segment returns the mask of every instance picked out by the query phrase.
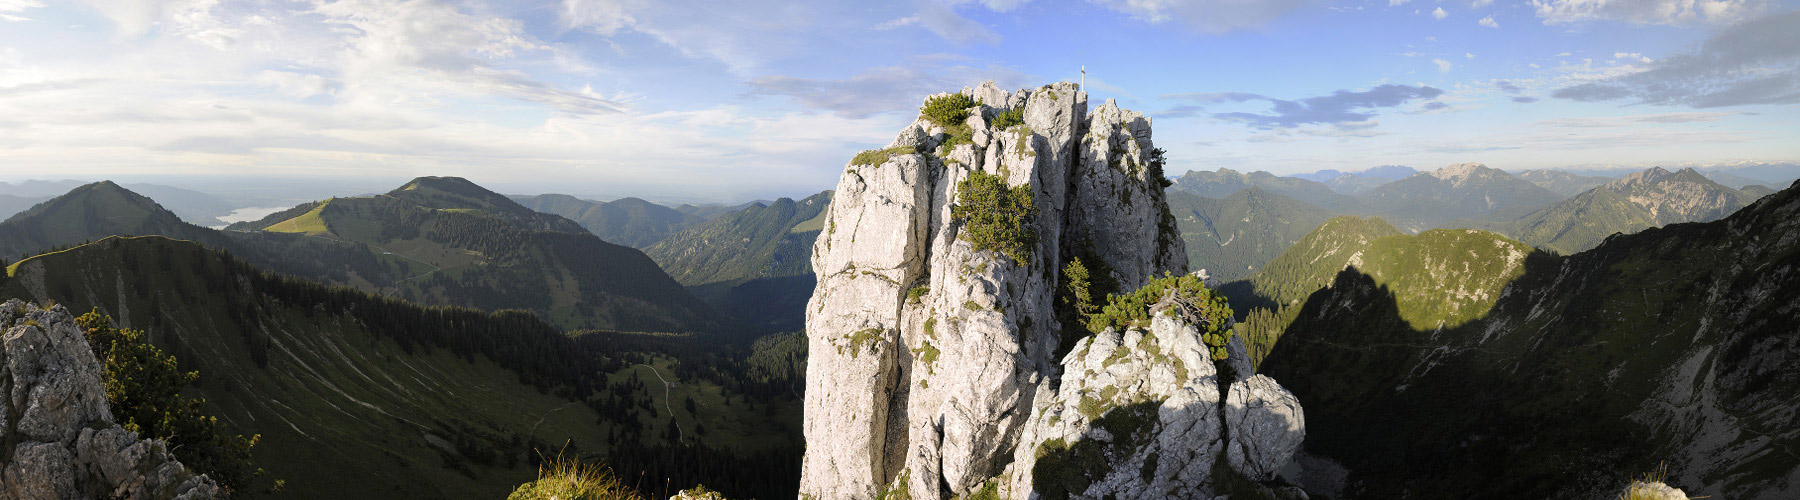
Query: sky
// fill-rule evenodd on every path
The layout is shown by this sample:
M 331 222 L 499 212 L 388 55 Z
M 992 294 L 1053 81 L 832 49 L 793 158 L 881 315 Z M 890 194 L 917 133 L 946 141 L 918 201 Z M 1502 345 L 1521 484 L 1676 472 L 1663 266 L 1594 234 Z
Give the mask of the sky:
M 1091 106 L 1110 98 L 1149 116 L 1172 173 L 1223 168 L 1284 174 L 1396 164 L 1427 170 L 1464 161 L 1512 170 L 1585 166 L 1800 160 L 1800 0 L 1083 0 L 1032 0 L 841 2 L 806 0 L 569 0 L 534 2 L 462 0 L 229 1 L 225 0 L 0 0 L 0 180 L 121 178 L 182 184 L 341 185 L 350 193 L 391 187 L 419 175 L 456 175 L 507 193 L 560 192 L 603 200 L 626 196 L 685 202 L 731 202 L 808 194 L 831 188 L 854 152 L 884 145 L 913 118 L 924 95 L 992 81 L 1009 90 L 1085 78 Z

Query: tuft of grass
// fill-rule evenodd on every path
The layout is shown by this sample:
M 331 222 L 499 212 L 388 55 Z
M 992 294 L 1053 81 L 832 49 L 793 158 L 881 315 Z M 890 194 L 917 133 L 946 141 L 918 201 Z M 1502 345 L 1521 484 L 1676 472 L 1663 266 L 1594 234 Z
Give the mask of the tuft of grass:
M 899 146 L 890 148 L 877 150 L 868 150 L 860 152 L 852 159 L 851 164 L 857 166 L 877 166 L 887 163 L 892 157 L 902 155 L 917 153 L 916 149 L 902 146 Z
M 577 461 L 559 456 L 540 465 L 538 479 L 520 486 L 508 496 L 508 500 L 645 500 L 621 481 L 609 468 L 597 463 L 584 464 Z
M 1683 495 L 1677 495 L 1675 490 L 1664 483 L 1667 477 L 1667 464 L 1660 464 L 1656 471 L 1646 473 L 1638 479 L 1632 481 L 1625 492 L 1618 497 L 1619 500 L 1673 500 L 1677 498 L 1683 499 L 1690 498 Z
M 921 285 L 912 288 L 908 291 L 906 301 L 909 304 L 917 304 L 921 302 L 922 297 L 930 293 L 930 289 L 928 285 Z

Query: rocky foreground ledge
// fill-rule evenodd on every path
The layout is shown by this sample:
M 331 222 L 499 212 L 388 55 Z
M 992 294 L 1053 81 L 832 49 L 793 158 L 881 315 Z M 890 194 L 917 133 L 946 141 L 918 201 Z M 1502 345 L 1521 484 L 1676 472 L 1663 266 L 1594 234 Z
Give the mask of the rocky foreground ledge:
M 207 476 L 194 474 L 174 458 L 162 440 L 144 440 L 114 423 L 104 388 L 102 368 L 73 316 L 61 305 L 46 309 L 15 299 L 0 305 L 0 328 L 4 328 L 0 356 L 0 433 L 0 498 L 23 500 L 58 500 L 114 497 L 128 500 L 209 499 L 223 496 L 219 487 Z

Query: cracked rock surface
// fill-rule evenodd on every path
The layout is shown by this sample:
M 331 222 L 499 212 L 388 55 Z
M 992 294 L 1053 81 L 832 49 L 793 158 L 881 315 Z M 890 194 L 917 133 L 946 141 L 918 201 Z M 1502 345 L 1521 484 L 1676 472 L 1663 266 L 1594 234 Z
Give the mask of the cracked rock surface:
M 0 360 L 0 423 L 8 449 L 0 450 L 0 499 L 58 500 L 96 498 L 116 498 L 133 500 L 202 499 L 221 497 L 223 493 L 208 476 L 194 474 L 176 460 L 162 440 L 141 440 L 113 422 L 102 384 L 103 372 L 85 337 L 67 310 L 60 305 L 46 309 L 15 299 L 0 305 L 0 326 L 4 327 Z

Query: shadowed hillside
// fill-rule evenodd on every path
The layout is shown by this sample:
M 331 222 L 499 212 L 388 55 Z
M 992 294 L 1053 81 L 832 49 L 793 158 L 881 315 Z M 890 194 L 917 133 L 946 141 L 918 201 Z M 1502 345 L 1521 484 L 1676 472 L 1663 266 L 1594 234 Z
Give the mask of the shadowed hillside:
M 1610 496 L 1632 474 L 1668 465 L 1668 482 L 1692 494 L 1734 499 L 1793 498 L 1800 471 L 1791 453 L 1800 442 L 1790 416 L 1800 409 L 1800 259 L 1800 187 L 1791 187 L 1717 222 L 1676 224 L 1609 239 L 1591 250 L 1563 258 L 1535 252 L 1487 310 L 1462 325 L 1427 329 L 1407 319 L 1409 286 L 1384 284 L 1360 268 L 1344 269 L 1331 287 L 1311 294 L 1260 369 L 1281 379 L 1307 406 L 1309 431 L 1308 452 L 1341 462 L 1351 470 L 1349 498 L 1594 498 Z

